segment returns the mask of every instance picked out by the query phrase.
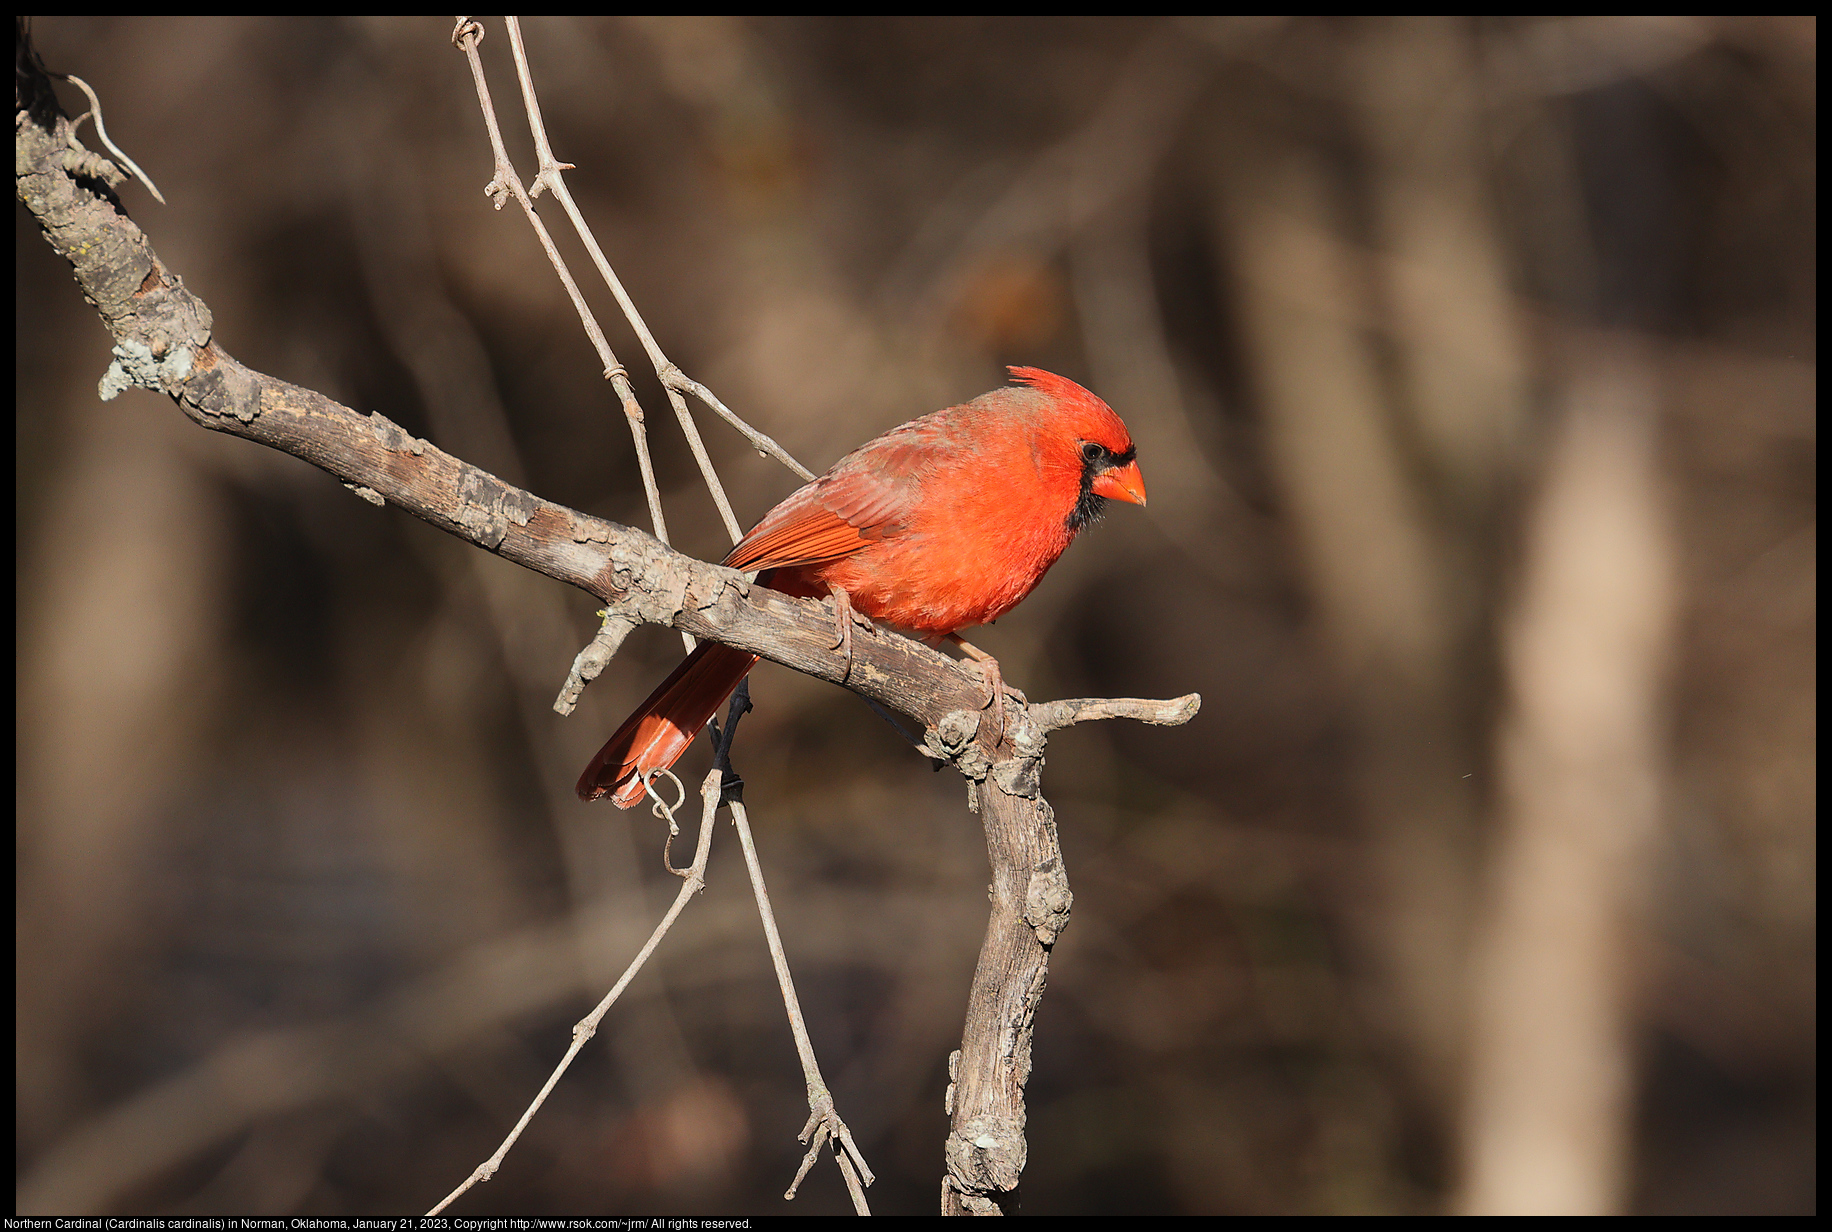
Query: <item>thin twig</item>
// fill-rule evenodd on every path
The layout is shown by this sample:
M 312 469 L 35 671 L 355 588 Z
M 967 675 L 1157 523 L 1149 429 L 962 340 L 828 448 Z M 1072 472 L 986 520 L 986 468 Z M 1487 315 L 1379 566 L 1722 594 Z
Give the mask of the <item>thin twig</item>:
M 691 393 L 747 438 L 761 455 L 773 456 L 805 481 L 812 481 L 816 476 L 773 439 L 753 428 L 732 411 L 705 386 L 689 377 L 677 367 L 673 366 L 664 375 L 664 383 L 685 393 Z
M 693 390 L 762 448 L 760 441 L 774 447 L 772 453 L 806 479 L 814 477 L 771 440 L 749 428 L 698 383 L 690 380 L 665 355 L 605 255 L 566 186 L 562 172 L 573 167 L 555 158 L 546 135 L 526 58 L 518 18 L 505 18 L 541 169 L 536 191 L 550 190 L 563 207 L 609 289 L 613 293 L 661 381 L 699 467 L 734 543 L 741 537 L 739 525 L 696 426 L 680 394 L 685 389 Z
M 728 801 L 733 822 L 737 828 L 768 945 L 806 1083 L 810 1117 L 798 1138 L 810 1145 L 798 1173 L 784 1196 L 791 1201 L 823 1145 L 831 1140 L 852 1194 L 855 1210 L 862 1215 L 870 1213 L 858 1181 L 845 1166 L 848 1155 L 862 1176 L 864 1186 L 876 1180 L 834 1105 L 833 1098 L 822 1077 L 805 1024 L 772 911 L 743 801 Z
M 165 199 L 149 176 L 109 138 L 105 128 L 101 104 L 94 90 L 82 79 L 72 74 L 64 74 L 63 78 L 79 87 L 89 100 L 98 138 L 102 143 L 147 189 L 152 196 L 162 205 L 166 204 Z M 72 124 L 73 136 L 75 128 L 80 119 Z
M 871 1215 L 863 1189 L 876 1181 L 844 1122 L 839 1117 L 818 1066 L 794 990 L 750 833 L 742 796 L 744 783 L 730 764 L 729 755 L 739 719 L 752 708 L 746 678 L 734 692 L 723 733 L 714 725 L 715 768 L 723 770 L 724 801 L 731 809 L 745 849 L 762 920 L 785 1001 L 785 1009 L 803 1066 L 812 1114 L 797 1138 L 809 1146 L 784 1197 L 792 1201 L 823 1146 L 831 1141 L 844 1144 L 844 1152 L 836 1145 L 834 1154 L 858 1215 Z
M 510 195 L 518 202 L 567 292 L 611 383 L 631 432 L 654 532 L 663 543 L 670 542 L 646 434 L 645 418 L 624 366 L 618 361 L 603 332 L 508 157 L 477 49 L 485 32 L 481 24 L 461 17 L 453 30 L 453 44 L 464 52 L 472 71 L 493 152 L 494 172 L 485 190 L 499 211 Z M 538 119 L 538 105 L 531 104 L 537 144 L 542 148 L 542 169 L 535 186 L 538 193 L 545 184 L 561 183 Z M 518 73 L 525 68 L 518 35 L 513 41 L 517 52 Z M 691 653 L 695 644 L 690 635 L 682 634 L 684 646 Z M 531 88 L 524 83 L 524 99 L 531 98 Z
M 574 166 L 556 159 L 546 133 L 517 18 L 512 16 L 505 18 L 517 72 L 539 164 L 535 191 L 549 190 L 564 209 L 602 277 L 611 290 L 660 377 L 673 366 L 661 350 L 607 259 L 567 188 L 562 172 Z M 665 387 L 665 391 L 733 543 L 742 535 L 719 478 L 683 400 L 675 389 Z
M 499 1149 L 462 1183 L 427 1213 L 434 1216 L 475 1185 L 491 1179 L 518 1139 L 587 1041 L 595 1034 L 599 1023 L 649 958 L 689 900 L 704 887 L 704 873 L 709 855 L 713 824 L 719 801 L 719 778 L 717 770 L 709 771 L 702 785 L 703 810 L 695 858 L 687 870 L 669 870 L 683 876 L 683 884 L 674 901 L 645 944 L 603 1000 L 572 1029 L 572 1044 Z
M 743 781 L 731 767 L 729 756 L 739 719 L 751 709 L 747 679 L 734 691 L 723 730 L 714 724 L 715 770 L 723 774 L 723 798 L 739 834 L 765 934 L 803 1071 L 811 1115 L 797 1139 L 809 1146 L 784 1199 L 792 1200 L 823 1146 L 830 1141 L 858 1215 L 871 1214 L 862 1189 L 876 1180 L 835 1107 L 818 1065 L 794 988 L 750 831 L 743 796 Z

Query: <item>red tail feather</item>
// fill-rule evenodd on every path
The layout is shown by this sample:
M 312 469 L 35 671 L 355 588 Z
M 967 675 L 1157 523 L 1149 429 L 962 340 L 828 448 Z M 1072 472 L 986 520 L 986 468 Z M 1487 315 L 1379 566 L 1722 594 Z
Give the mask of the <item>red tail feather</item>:
M 756 663 L 759 657 L 711 641 L 698 646 L 624 723 L 587 766 L 575 789 L 582 800 L 590 801 L 611 793 L 612 802 L 622 808 L 630 808 L 646 796 L 640 775 L 667 769 L 679 758 Z

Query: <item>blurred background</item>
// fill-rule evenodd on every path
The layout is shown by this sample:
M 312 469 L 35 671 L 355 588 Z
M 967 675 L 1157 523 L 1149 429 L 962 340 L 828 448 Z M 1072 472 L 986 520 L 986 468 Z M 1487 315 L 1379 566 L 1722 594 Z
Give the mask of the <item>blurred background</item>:
M 1100 392 L 1130 424 L 1152 499 L 1091 529 L 1014 615 L 974 636 L 1031 697 L 1204 695 L 1186 728 L 1095 723 L 1055 734 L 1045 774 L 1076 899 L 1036 1025 L 1026 1213 L 1810 1213 L 1815 1195 L 1815 22 L 1811 19 L 573 19 L 525 23 L 546 124 L 595 233 L 669 356 L 817 472 L 885 428 L 1001 384 L 1006 363 L 1058 370 Z M 21 1213 L 389 1214 L 425 1210 L 493 1150 L 672 895 L 657 821 L 571 796 L 584 760 L 682 653 L 674 632 L 641 629 L 567 720 L 549 706 L 594 621 L 592 601 L 359 499 L 304 462 L 199 430 L 151 393 L 96 400 L 110 341 L 26 213 L 16 209 L 17 1200 Z M 438 20 L 47 18 L 33 28 L 48 66 L 94 84 L 114 136 L 171 201 L 121 194 L 164 260 L 214 310 L 217 342 L 250 366 L 376 413 L 552 501 L 648 528 L 627 430 L 564 295 L 517 211 L 489 208 L 490 154 L 467 66 Z M 817 1052 L 891 1213 L 932 1213 L 943 1169 L 943 1090 L 985 919 L 985 846 L 955 774 L 935 774 L 854 696 L 764 664 L 735 754 Z M 707 887 L 493 1180 L 451 1213 L 826 1213 L 850 1209 L 830 1159 L 785 1207 L 806 1105 L 736 845 L 722 824 Z M 713 560 L 728 546 L 652 373 L 568 234 L 560 240 L 645 401 L 674 543 Z M 797 483 L 707 415 L 701 425 L 747 525 Z M 533 165 L 502 26 L 482 46 L 509 145 L 525 177 Z

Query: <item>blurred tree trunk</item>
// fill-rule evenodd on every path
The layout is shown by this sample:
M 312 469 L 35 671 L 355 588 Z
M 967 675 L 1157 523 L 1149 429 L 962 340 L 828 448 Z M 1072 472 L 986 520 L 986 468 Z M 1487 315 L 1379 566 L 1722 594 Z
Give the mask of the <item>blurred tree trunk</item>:
M 1603 1215 L 1621 1213 L 1627 1192 L 1634 1067 L 1631 1011 L 1637 989 L 1635 934 L 1648 875 L 1648 857 L 1661 797 L 1660 697 L 1671 621 L 1670 537 L 1656 474 L 1652 379 L 1643 364 L 1620 354 L 1592 357 L 1575 375 L 1529 530 L 1523 593 L 1507 629 L 1506 670 L 1511 704 L 1500 747 L 1502 830 L 1488 885 L 1474 970 L 1470 1076 L 1462 1141 L 1464 1214 Z
M 1479 734 L 1471 726 L 1471 604 L 1452 605 L 1451 568 L 1466 556 L 1435 530 L 1396 424 L 1368 328 L 1377 316 L 1368 296 L 1369 262 L 1341 241 L 1343 205 L 1322 154 L 1293 145 L 1272 150 L 1239 133 L 1216 160 L 1215 182 L 1223 203 L 1216 221 L 1237 279 L 1237 310 L 1254 366 L 1251 375 L 1264 419 L 1267 453 L 1296 538 L 1297 568 L 1316 603 L 1317 637 L 1325 644 L 1344 688 L 1355 751 L 1343 767 L 1372 848 L 1360 928 L 1379 969 L 1368 1008 L 1409 1056 L 1428 1103 L 1443 1113 L 1452 1106 L 1460 1050 L 1463 969 Z

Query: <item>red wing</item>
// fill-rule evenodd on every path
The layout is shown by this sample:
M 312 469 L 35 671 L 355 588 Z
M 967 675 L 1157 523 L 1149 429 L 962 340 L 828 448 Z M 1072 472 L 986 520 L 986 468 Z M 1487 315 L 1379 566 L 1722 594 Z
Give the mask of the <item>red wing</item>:
M 762 570 L 820 563 L 850 556 L 873 540 L 832 511 L 810 502 L 804 507 L 779 517 L 774 512 L 734 548 L 723 563 L 742 570 Z
M 749 571 L 809 565 L 845 558 L 884 538 L 894 536 L 908 527 L 921 499 L 923 482 L 937 471 L 950 450 L 946 434 L 937 431 L 934 415 L 888 433 L 842 459 L 827 475 L 797 491 L 771 510 L 732 551 L 723 563 Z

